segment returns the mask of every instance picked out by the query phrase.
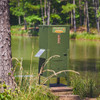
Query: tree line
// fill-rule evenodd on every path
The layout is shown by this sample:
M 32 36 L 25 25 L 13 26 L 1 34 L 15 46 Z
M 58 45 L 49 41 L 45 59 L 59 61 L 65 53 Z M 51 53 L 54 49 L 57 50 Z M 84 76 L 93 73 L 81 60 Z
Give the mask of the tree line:
M 96 27 L 99 35 L 99 27 L 100 15 L 99 0 L 10 0 L 10 8 L 11 16 L 14 18 L 13 21 L 14 22 L 16 18 L 14 17 L 16 16 L 19 24 L 23 23 L 25 25 L 25 29 L 27 29 L 27 24 L 32 23 L 35 25 L 39 24 L 48 25 L 64 24 L 68 24 L 72 27 L 74 28 L 74 32 L 76 32 L 76 27 L 80 26 L 84 26 L 83 25 L 87 27 L 87 32 L 90 32 L 90 27 Z

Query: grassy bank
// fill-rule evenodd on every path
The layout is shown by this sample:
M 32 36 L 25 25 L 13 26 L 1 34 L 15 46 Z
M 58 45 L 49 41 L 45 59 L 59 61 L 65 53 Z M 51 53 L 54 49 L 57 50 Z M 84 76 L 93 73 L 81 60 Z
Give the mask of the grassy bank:
M 78 33 L 74 33 L 70 34 L 70 39 L 76 39 L 89 40 L 100 40 L 100 36 L 98 35 L 87 33 L 85 32 L 80 34 Z
M 76 39 L 89 40 L 100 40 L 100 36 L 98 34 L 97 36 L 95 32 L 95 34 L 91 33 L 88 33 L 84 31 L 84 32 L 79 33 L 79 32 L 74 33 L 70 33 L 70 39 Z M 28 25 L 28 30 L 24 30 L 24 26 L 21 26 L 17 25 L 15 26 L 11 26 L 11 34 L 14 35 L 18 35 L 22 36 L 31 35 L 28 33 L 30 28 L 29 27 Z M 36 37 L 38 34 L 39 33 L 35 33 Z
M 29 27 L 29 25 L 27 26 L 27 30 L 25 30 L 24 26 L 20 25 L 14 25 L 16 26 L 11 26 L 11 35 L 22 36 L 29 36 L 27 35 L 34 36 L 38 36 L 38 27 Z
M 28 35 L 28 31 L 26 30 L 24 30 L 24 26 L 16 25 L 12 26 L 11 27 L 11 35 Z
M 82 75 L 77 76 L 73 74 L 69 76 L 71 77 L 70 78 L 69 81 L 70 79 L 70 84 L 73 88 L 73 93 L 76 95 L 78 95 L 82 98 L 86 98 L 87 97 L 91 98 L 98 97 L 99 93 L 99 91 L 97 89 L 95 81 L 91 78 L 90 77 L 80 76 Z

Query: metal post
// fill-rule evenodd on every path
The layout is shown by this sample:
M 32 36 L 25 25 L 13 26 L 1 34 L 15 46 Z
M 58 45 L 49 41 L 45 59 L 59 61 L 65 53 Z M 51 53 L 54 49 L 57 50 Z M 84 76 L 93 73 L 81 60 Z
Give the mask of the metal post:
M 57 85 L 61 84 L 60 83 L 60 77 L 57 77 Z

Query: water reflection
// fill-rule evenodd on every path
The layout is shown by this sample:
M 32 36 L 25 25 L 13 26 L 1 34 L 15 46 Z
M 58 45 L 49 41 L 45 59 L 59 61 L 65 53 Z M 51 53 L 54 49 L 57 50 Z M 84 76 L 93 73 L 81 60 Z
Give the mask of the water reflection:
M 98 41 L 99 42 L 95 41 L 84 41 L 86 40 L 82 41 L 78 40 L 74 41 L 76 40 L 71 40 L 70 43 L 70 69 L 72 69 L 81 73 L 79 74 L 84 77 L 88 78 L 88 77 L 94 80 L 96 84 L 97 89 L 100 90 L 100 77 L 99 79 L 100 75 L 100 42 Z
M 93 41 L 89 41 L 71 40 L 70 43 L 70 68 L 78 71 L 92 71 L 92 72 L 94 71 L 99 72 L 100 70 L 100 42 Z M 38 51 L 39 47 L 38 49 L 39 42 L 38 37 L 12 37 L 12 56 L 17 58 L 19 59 L 23 58 L 23 62 L 24 70 L 28 71 L 30 67 L 31 59 L 32 52 L 33 50 L 33 54 L 32 63 L 33 61 L 32 65 L 36 68 L 35 69 L 39 68 L 37 67 L 38 65 L 38 58 L 35 58 L 34 56 Z
M 25 73 L 29 74 L 30 72 L 30 66 L 32 60 L 32 62 L 32 67 L 31 71 L 37 72 L 38 58 L 35 58 L 34 55 L 37 53 L 38 49 L 38 37 L 12 37 L 12 56 L 17 58 L 20 59 L 22 58 L 23 60 L 23 64 L 22 62 L 23 66 L 23 74 L 27 74 Z M 33 51 L 33 56 L 31 60 L 32 53 Z M 18 67 L 16 73 L 17 73 L 19 69 Z M 13 64 L 14 66 L 14 61 Z
M 90 41 L 82 41 L 76 40 L 78 41 L 73 40 L 71 41 L 70 42 L 70 66 L 73 70 L 74 67 L 75 70 L 82 71 L 100 71 L 100 42 Z

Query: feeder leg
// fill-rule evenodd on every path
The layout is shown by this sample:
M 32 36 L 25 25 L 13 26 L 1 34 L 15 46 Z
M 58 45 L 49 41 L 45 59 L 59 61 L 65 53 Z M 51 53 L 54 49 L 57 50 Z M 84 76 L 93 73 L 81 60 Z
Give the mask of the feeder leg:
M 60 84 L 60 77 L 57 77 L 57 84 Z
M 39 85 L 40 83 L 40 75 L 39 77 Z

